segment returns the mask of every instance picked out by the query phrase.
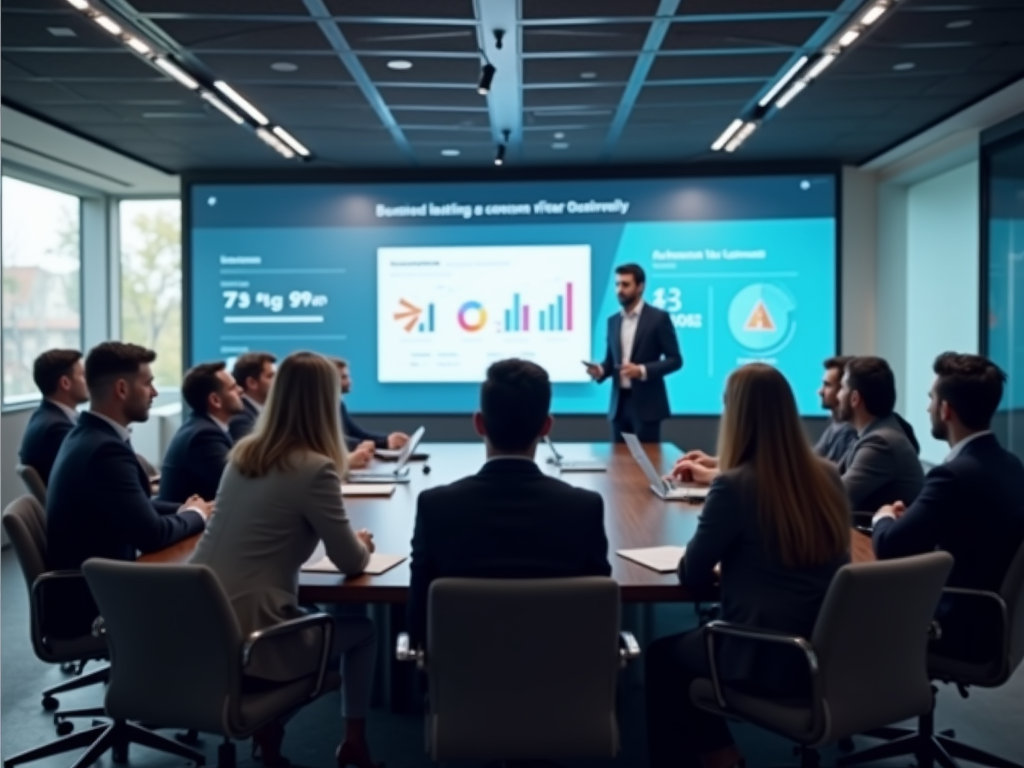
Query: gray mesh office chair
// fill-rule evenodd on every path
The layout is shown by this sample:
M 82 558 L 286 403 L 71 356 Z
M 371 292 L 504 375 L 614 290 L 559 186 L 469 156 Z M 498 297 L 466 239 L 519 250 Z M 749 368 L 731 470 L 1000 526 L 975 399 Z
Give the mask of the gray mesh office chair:
M 927 642 L 934 612 L 954 560 L 948 553 L 937 552 L 904 559 L 844 566 L 835 574 L 810 639 L 716 621 L 707 626 L 712 678 L 694 681 L 690 693 L 695 703 L 706 710 L 747 720 L 801 744 L 801 765 L 810 767 L 819 764 L 814 748 L 927 712 L 932 699 L 926 667 Z M 808 697 L 797 700 L 768 699 L 734 691 L 722 682 L 716 662 L 717 641 L 723 637 L 742 637 L 752 641 L 786 645 L 804 652 L 813 685 Z
M 104 714 L 102 708 L 58 711 L 59 703 L 54 695 L 94 684 L 107 682 L 108 670 L 106 666 L 88 674 L 80 674 L 87 661 L 107 659 L 107 648 L 105 640 L 90 635 L 70 638 L 54 638 L 47 630 L 53 624 L 48 614 L 60 606 L 47 601 L 47 596 L 53 597 L 54 589 L 61 589 L 71 582 L 82 580 L 81 574 L 70 571 L 47 571 L 45 562 L 47 548 L 45 511 L 39 502 L 31 496 L 23 496 L 11 503 L 2 513 L 2 523 L 17 557 L 28 590 L 30 610 L 30 635 L 34 652 L 41 661 L 54 664 L 71 664 L 76 671 L 76 678 L 48 688 L 42 692 L 42 708 L 54 713 L 54 721 L 59 735 L 66 735 L 74 729 L 69 717 L 90 717 Z
M 426 650 L 410 649 L 408 634 L 399 636 L 397 655 L 400 661 L 417 660 L 429 677 L 429 703 L 426 727 L 427 749 L 433 760 L 500 760 L 613 758 L 620 749 L 615 703 L 618 671 L 625 661 L 640 654 L 633 636 L 619 632 L 619 587 L 612 579 L 597 577 L 535 580 L 439 579 L 430 586 Z
M 339 684 L 338 674 L 327 675 L 334 621 L 326 614 L 311 614 L 243 637 L 232 608 L 212 569 L 196 565 L 158 565 L 91 559 L 82 568 L 100 610 L 111 657 L 111 677 L 106 698 L 106 712 L 114 720 L 87 754 L 93 761 L 108 749 L 114 749 L 115 757 L 126 757 L 129 741 L 183 756 L 202 765 L 202 755 L 127 721 L 132 720 L 159 723 L 164 727 L 215 733 L 225 736 L 218 753 L 219 768 L 232 768 L 236 762 L 233 740 L 249 737 L 259 727 L 300 706 Z M 320 642 L 314 673 L 255 693 L 244 690 L 245 669 L 255 649 L 279 637 L 314 630 Z
M 975 599 L 993 602 L 998 608 L 1002 621 L 999 653 L 988 663 L 972 663 L 932 654 L 927 659 L 929 674 L 933 680 L 956 684 L 963 695 L 967 696 L 967 686 L 998 687 L 1007 682 L 1024 660 L 1024 544 L 1022 544 L 1010 566 L 998 593 L 948 587 L 945 592 L 958 595 L 963 599 Z M 896 740 L 840 759 L 839 766 L 850 766 L 890 757 L 916 754 L 919 764 L 937 762 L 945 768 L 957 768 L 956 758 L 995 768 L 1023 768 L 1019 765 L 956 740 L 950 735 L 935 732 L 934 705 L 920 717 L 917 731 L 889 728 L 876 735 Z
M 16 467 L 16 472 L 28 492 L 45 508 L 47 495 L 47 487 L 36 469 L 31 466 L 18 463 Z

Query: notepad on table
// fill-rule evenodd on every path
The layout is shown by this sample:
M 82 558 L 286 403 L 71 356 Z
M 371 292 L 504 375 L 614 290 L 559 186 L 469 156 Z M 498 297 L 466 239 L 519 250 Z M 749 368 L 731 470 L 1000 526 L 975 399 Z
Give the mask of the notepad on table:
M 396 484 L 392 483 L 342 483 L 341 488 L 342 496 L 390 496 L 396 491 Z
M 380 575 L 393 568 L 405 560 L 407 556 L 372 553 L 364 571 L 365 575 Z M 319 560 L 308 562 L 302 566 L 302 571 L 308 572 L 331 573 L 338 573 L 338 569 L 326 555 Z
M 685 546 L 659 546 L 653 547 L 618 550 L 616 554 L 652 570 L 662 573 L 671 573 L 676 571 L 680 561 L 685 552 Z

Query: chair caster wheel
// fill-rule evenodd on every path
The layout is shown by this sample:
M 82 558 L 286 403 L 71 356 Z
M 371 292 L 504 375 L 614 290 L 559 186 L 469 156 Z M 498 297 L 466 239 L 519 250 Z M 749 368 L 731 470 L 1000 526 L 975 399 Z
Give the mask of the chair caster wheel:
M 62 737 L 69 735 L 73 732 L 75 727 L 73 722 L 66 720 L 56 722 L 55 728 L 57 735 Z
M 940 735 L 947 737 L 951 739 L 956 739 L 956 734 L 955 729 L 950 728 L 940 732 Z
M 188 731 L 175 734 L 174 738 L 181 743 L 190 746 L 199 746 L 201 742 L 197 731 L 193 730 L 188 730 Z
M 116 746 L 112 748 L 112 760 L 114 763 L 123 764 L 128 762 L 128 749 L 127 744 L 123 746 Z
M 74 662 L 65 662 L 60 664 L 60 669 L 63 673 L 68 674 L 74 673 L 76 666 Z
M 42 707 L 47 711 L 56 711 L 59 707 L 59 701 L 55 697 L 51 696 L 45 696 L 42 700 Z
M 852 738 L 847 737 L 839 741 L 837 745 L 839 750 L 843 753 L 852 753 L 855 749 L 855 745 Z

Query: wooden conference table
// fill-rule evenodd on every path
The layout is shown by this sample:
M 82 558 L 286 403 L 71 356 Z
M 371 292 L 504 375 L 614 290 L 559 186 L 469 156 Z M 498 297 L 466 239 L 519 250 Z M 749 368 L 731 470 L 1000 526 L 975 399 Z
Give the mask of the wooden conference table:
M 545 473 L 559 477 L 573 485 L 597 491 L 604 498 L 606 527 L 613 578 L 620 584 L 624 603 L 692 602 L 695 598 L 685 586 L 680 585 L 675 574 L 660 574 L 614 554 L 619 549 L 667 545 L 686 545 L 696 528 L 700 505 L 659 499 L 650 489 L 647 479 L 624 445 L 601 443 L 559 444 L 560 453 L 568 460 L 594 458 L 606 463 L 607 472 L 561 472 L 547 461 L 549 451 L 542 445 L 538 450 L 538 464 Z M 420 446 L 429 459 L 410 463 L 410 483 L 399 484 L 392 497 L 346 497 L 345 506 L 355 528 L 366 528 L 373 532 L 378 552 L 389 554 L 409 554 L 418 494 L 424 489 L 449 483 L 476 472 L 485 460 L 483 443 L 439 443 Z M 304 603 L 405 603 L 409 585 L 409 560 L 381 575 L 350 578 L 332 574 L 301 573 L 300 600 Z M 198 542 L 198 535 L 158 553 L 142 556 L 141 561 L 170 563 L 186 561 Z M 655 466 L 667 473 L 681 453 L 671 444 L 663 443 L 644 446 Z M 854 530 L 852 534 L 852 558 L 856 563 L 873 560 L 870 538 Z M 383 469 L 394 464 L 376 462 Z M 701 595 L 706 601 L 714 596 Z

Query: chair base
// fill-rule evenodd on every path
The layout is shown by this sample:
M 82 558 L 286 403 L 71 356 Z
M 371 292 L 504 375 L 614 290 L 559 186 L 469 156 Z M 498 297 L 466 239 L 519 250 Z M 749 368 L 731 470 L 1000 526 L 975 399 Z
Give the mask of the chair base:
M 112 723 L 100 725 L 16 755 L 3 761 L 3 768 L 13 768 L 18 765 L 49 757 L 85 747 L 85 751 L 71 768 L 86 768 L 99 760 L 102 755 L 108 751 L 112 752 L 112 760 L 116 763 L 127 763 L 129 746 L 133 743 L 190 760 L 197 766 L 205 766 L 205 754 L 190 749 L 173 740 L 127 722 L 116 720 Z
M 930 768 L 936 763 L 945 768 L 960 768 L 957 759 L 992 768 L 1024 768 L 1019 764 L 1004 759 L 956 740 L 950 732 L 934 733 L 933 713 L 920 717 L 920 727 L 917 733 L 906 729 L 888 728 L 870 732 L 864 735 L 890 740 L 886 743 L 837 760 L 837 767 L 842 768 L 888 758 L 912 755 L 916 756 L 918 768 Z
M 42 692 L 42 707 L 48 711 L 55 711 L 60 704 L 54 695 L 96 684 L 106 684 L 109 680 L 109 664 L 85 675 L 79 675 L 74 678 L 48 688 Z

